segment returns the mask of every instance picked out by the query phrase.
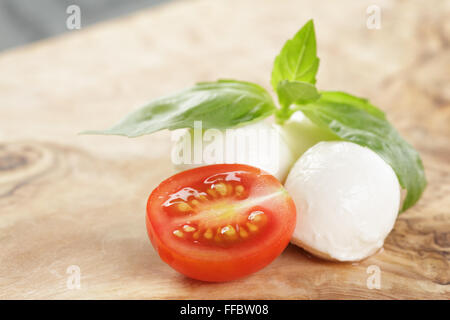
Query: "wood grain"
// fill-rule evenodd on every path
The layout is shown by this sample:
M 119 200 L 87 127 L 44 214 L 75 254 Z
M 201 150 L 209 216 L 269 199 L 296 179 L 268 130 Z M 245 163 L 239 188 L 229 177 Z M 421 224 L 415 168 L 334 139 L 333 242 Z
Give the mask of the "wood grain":
M 0 65 L 0 299 L 109 298 L 131 299 L 140 298 L 204 298 L 367 299 L 450 299 L 450 147 L 450 26 L 448 1 L 378 1 L 382 11 L 382 29 L 370 30 L 365 28 L 367 1 L 344 1 L 336 2 L 300 1 L 201 0 L 177 2 L 1 54 Z M 147 239 L 144 220 L 146 198 L 157 184 L 172 173 L 169 155 L 171 134 L 164 132 L 137 139 L 76 135 L 79 131 L 106 127 L 146 100 L 181 89 L 197 81 L 230 78 L 254 81 L 268 87 L 272 61 L 281 46 L 309 17 L 315 20 L 321 65 L 318 77 L 320 88 L 344 90 L 369 98 L 387 112 L 389 118 L 399 130 L 422 154 L 429 184 L 420 203 L 400 216 L 381 253 L 356 264 L 327 262 L 314 258 L 292 245 L 275 261 L 263 270 L 242 280 L 220 284 L 208 284 L 188 279 L 172 270 L 160 260 Z M 73 264 L 81 268 L 81 289 L 68 289 L 66 269 Z M 367 267 L 372 265 L 381 268 L 381 289 L 367 289 Z

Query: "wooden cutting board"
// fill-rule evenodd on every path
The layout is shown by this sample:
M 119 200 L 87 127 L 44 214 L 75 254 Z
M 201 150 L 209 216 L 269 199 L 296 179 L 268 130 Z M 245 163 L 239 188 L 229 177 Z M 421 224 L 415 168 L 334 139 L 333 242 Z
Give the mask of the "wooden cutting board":
M 381 9 L 381 29 L 371 30 L 366 27 L 367 7 L 374 1 L 300 1 L 201 0 L 176 2 L 28 46 L 4 52 L 0 56 L 0 298 L 54 298 L 158 298 L 207 299 L 214 298 L 357 299 L 450 298 L 450 147 L 450 38 L 450 1 L 377 1 Z M 160 260 L 148 241 L 144 220 L 146 199 L 156 185 L 172 173 L 170 161 L 170 132 L 164 132 L 136 139 L 77 135 L 81 130 L 106 128 L 133 109 L 151 99 L 186 87 L 198 81 L 232 78 L 257 82 L 268 88 L 272 62 L 285 40 L 293 35 L 310 17 L 315 20 L 321 64 L 318 76 L 318 88 L 348 91 L 368 98 L 387 112 L 389 118 L 406 138 L 422 153 L 429 184 L 419 204 L 400 216 L 382 251 L 360 263 L 332 263 L 313 258 L 292 244 L 268 267 L 242 280 L 219 284 L 210 284 L 188 279 L 174 271 Z M 367 283 L 379 268 L 380 288 L 369 289 Z M 77 270 L 80 275 L 80 287 L 73 286 Z

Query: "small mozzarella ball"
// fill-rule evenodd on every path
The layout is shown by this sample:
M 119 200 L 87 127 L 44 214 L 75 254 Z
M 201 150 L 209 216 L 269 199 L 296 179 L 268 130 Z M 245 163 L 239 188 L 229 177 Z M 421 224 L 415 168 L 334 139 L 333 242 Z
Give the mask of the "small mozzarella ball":
M 176 171 L 182 171 L 197 167 L 211 164 L 226 163 L 237 163 L 250 165 L 261 169 L 273 175 L 283 183 L 291 167 L 295 160 L 290 149 L 278 130 L 274 125 L 263 121 L 235 128 L 222 130 L 214 129 L 203 130 L 196 134 L 194 129 L 184 129 L 180 132 L 172 151 L 172 161 Z
M 295 202 L 297 210 L 297 224 L 291 241 L 295 244 L 316 255 L 325 258 L 342 261 L 358 261 L 371 255 L 383 246 L 384 240 L 393 228 L 400 207 L 400 186 L 397 178 L 392 168 L 378 155 L 370 149 L 350 142 L 338 141 L 320 142 L 311 148 L 295 163 L 286 180 L 285 187 Z
M 294 158 L 298 159 L 304 152 L 317 143 L 321 141 L 338 140 L 338 137 L 324 129 L 320 128 L 309 120 L 301 111 L 296 111 L 280 128 L 280 132 L 292 151 Z

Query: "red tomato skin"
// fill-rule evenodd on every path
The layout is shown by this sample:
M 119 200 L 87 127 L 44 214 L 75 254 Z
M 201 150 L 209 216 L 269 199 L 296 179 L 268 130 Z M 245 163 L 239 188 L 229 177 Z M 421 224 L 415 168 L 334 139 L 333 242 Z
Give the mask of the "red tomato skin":
M 153 199 L 159 196 L 164 180 L 152 193 L 149 198 L 147 203 L 146 226 L 150 241 L 162 260 L 177 271 L 192 279 L 209 282 L 221 282 L 235 280 L 249 275 L 263 268 L 269 264 L 280 255 L 289 243 L 296 224 L 296 210 L 294 202 L 287 193 L 284 195 L 288 214 L 285 218 L 282 235 L 267 247 L 262 248 L 253 256 L 238 257 L 230 259 L 215 260 L 204 258 L 187 256 L 173 250 L 160 239 L 155 231 L 155 227 L 151 223 L 150 216 Z M 222 166 L 239 166 L 238 168 L 247 168 L 258 169 L 244 165 L 211 165 L 219 168 Z M 274 177 L 270 176 L 270 180 L 281 185 L 279 181 Z M 195 170 L 201 170 L 201 168 L 195 168 L 178 174 L 178 175 Z M 175 175 L 168 179 L 174 179 Z M 230 253 L 234 250 L 233 248 Z
M 230 261 L 226 262 L 207 262 L 199 260 L 191 259 L 178 255 L 172 252 L 160 241 L 156 238 L 152 237 L 153 232 L 147 215 L 146 220 L 147 230 L 153 246 L 156 250 L 163 261 L 182 274 L 190 278 L 207 282 L 222 282 L 235 280 L 249 275 L 260 270 L 269 264 L 279 256 L 288 245 L 290 241 L 290 237 L 286 239 L 280 239 L 276 246 L 267 251 L 262 255 L 257 264 L 254 264 L 250 267 L 245 267 L 250 258 Z M 290 234 L 294 232 L 295 223 L 286 231 Z

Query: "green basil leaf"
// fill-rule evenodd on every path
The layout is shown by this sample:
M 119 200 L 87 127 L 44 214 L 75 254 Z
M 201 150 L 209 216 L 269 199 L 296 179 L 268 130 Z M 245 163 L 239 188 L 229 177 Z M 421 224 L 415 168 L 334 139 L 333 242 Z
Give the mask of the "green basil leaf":
M 386 119 L 384 112 L 375 106 L 370 103 L 367 99 L 354 96 L 350 94 L 344 92 L 336 91 L 327 91 L 322 99 L 326 101 L 331 101 L 337 103 L 351 105 L 355 107 L 363 110 L 378 118 L 382 119 Z
M 338 92 L 322 92 L 320 99 L 312 103 L 296 106 L 297 110 L 301 110 L 310 120 L 319 126 L 327 129 L 341 138 L 371 149 L 383 158 L 394 170 L 401 186 L 408 191 L 401 211 L 405 211 L 417 202 L 426 186 L 426 180 L 422 162 L 418 153 L 411 145 L 406 142 L 384 117 L 384 113 L 371 104 L 366 100 Z
M 303 104 L 317 100 L 321 96 L 314 85 L 306 82 L 296 81 L 283 80 L 278 83 L 277 89 L 277 93 L 281 108 L 281 109 L 276 112 L 278 122 L 283 122 L 289 118 L 295 110 L 294 110 L 289 107 L 293 104 Z
M 101 131 L 88 131 L 83 133 L 92 134 L 120 135 L 130 137 L 137 137 L 165 129 L 172 130 L 182 128 L 192 128 L 195 121 L 202 121 L 202 127 L 206 129 L 211 128 L 224 129 L 260 120 L 269 116 L 275 111 L 276 107 L 269 93 L 263 88 L 256 84 L 231 80 L 218 80 L 220 81 L 199 83 L 193 87 L 175 94 L 157 99 L 130 114 L 112 128 Z
M 277 91 L 278 83 L 283 80 L 300 81 L 315 84 L 316 80 L 315 78 L 319 64 L 319 59 L 316 53 L 316 41 L 313 21 L 310 20 L 300 29 L 294 37 L 286 42 L 279 55 L 275 59 L 272 73 L 271 82 L 274 91 Z

